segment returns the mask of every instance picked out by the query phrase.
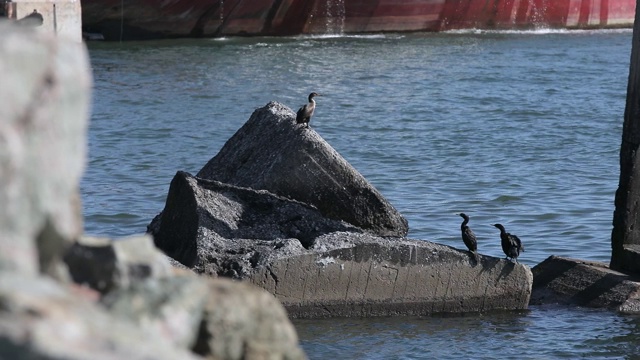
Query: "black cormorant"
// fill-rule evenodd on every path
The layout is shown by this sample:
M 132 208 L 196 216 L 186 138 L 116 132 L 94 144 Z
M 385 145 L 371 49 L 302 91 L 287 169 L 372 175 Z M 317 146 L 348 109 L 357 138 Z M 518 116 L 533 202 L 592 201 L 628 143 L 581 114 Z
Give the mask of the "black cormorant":
M 315 102 L 314 97 L 321 96 L 320 94 L 313 92 L 309 94 L 308 99 L 309 102 L 303 106 L 297 111 L 296 122 L 299 124 L 305 124 L 307 128 L 314 111 L 316 103 Z
M 465 213 L 457 214 L 464 219 L 461 225 L 461 230 L 462 240 L 469 250 L 473 255 L 477 264 L 478 260 L 477 247 L 477 242 L 476 237 L 474 233 L 467 224 L 468 224 L 469 220 L 469 215 L 468 217 Z
M 524 247 L 520 239 L 515 235 L 506 232 L 505 227 L 501 224 L 494 224 L 494 226 L 500 230 L 501 245 L 504 252 L 508 259 L 510 258 L 517 263 L 517 258 L 520 253 L 524 251 Z

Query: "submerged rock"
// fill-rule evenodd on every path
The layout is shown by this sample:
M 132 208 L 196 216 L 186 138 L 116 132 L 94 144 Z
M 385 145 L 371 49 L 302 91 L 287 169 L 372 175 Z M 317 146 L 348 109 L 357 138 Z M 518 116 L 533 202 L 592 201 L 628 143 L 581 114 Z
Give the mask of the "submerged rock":
M 613 270 L 604 263 L 551 256 L 531 269 L 534 275 L 533 290 L 531 304 L 537 305 L 552 304 L 575 305 L 616 310 L 623 313 L 640 314 L 640 278 Z

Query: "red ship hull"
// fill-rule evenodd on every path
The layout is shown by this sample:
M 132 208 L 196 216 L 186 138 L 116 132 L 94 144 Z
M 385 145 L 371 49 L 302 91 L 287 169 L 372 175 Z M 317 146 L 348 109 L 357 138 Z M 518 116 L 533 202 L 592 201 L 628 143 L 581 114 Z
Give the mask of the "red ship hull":
M 209 37 L 243 35 L 266 35 L 275 36 L 305 34 L 391 32 L 405 31 L 441 31 L 457 29 L 525 29 L 544 27 L 576 29 L 587 28 L 612 28 L 633 27 L 636 0 L 322 0 L 226 0 L 207 2 L 192 0 L 82 0 L 83 18 L 83 29 L 88 32 L 102 33 L 107 40 L 126 40 L 152 38 L 191 37 Z

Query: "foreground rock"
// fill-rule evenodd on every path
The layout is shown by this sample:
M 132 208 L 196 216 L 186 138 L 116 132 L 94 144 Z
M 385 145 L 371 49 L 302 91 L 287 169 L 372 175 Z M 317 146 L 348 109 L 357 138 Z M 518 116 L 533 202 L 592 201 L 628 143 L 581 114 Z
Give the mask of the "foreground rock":
M 116 317 L 100 306 L 80 288 L 70 288 L 45 277 L 33 277 L 11 272 L 1 272 L 0 277 L 0 300 L 3 306 L 0 312 L 0 358 L 5 359 L 135 359 L 197 359 L 198 357 L 191 351 L 173 346 L 163 338 L 159 332 L 137 327 L 129 320 Z
M 17 270 L 34 274 L 40 271 L 62 277 L 61 258 L 66 246 L 79 237 L 83 229 L 78 186 L 86 158 L 86 132 L 90 100 L 91 79 L 88 55 L 83 45 L 72 41 L 52 41 L 51 35 L 39 32 L 34 29 L 16 29 L 8 23 L 0 22 L 0 68 L 2 72 L 0 84 L 0 172 L 0 236 L 0 268 Z M 39 248 L 32 239 L 38 239 Z
M 533 278 L 527 266 L 485 256 L 477 264 L 466 252 L 425 241 L 405 239 L 406 222 L 389 203 L 312 130 L 297 125 L 292 111 L 275 102 L 255 111 L 249 121 L 231 138 L 220 152 L 195 176 L 179 171 L 172 181 L 164 211 L 148 225 L 157 246 L 168 255 L 199 273 L 242 279 L 262 287 L 277 297 L 293 317 L 365 316 L 390 315 L 421 315 L 446 312 L 476 312 L 500 309 L 525 309 L 528 305 Z
M 159 252 L 155 247 L 152 239 L 147 236 L 130 237 L 116 241 L 106 238 L 99 238 L 84 236 L 69 247 L 65 254 L 64 259 L 70 275 L 74 282 L 87 286 L 104 294 L 118 288 L 126 288 L 132 284 L 148 278 L 155 278 L 172 276 L 176 271 L 166 256 Z
M 533 292 L 531 303 L 536 305 L 545 304 L 555 304 L 574 305 L 612 309 L 625 313 L 640 314 L 640 278 L 628 275 L 611 269 L 604 263 L 580 260 L 552 256 L 547 259 L 532 269 L 534 275 Z
M 208 279 L 171 266 L 169 259 L 155 248 L 149 236 L 133 237 L 120 240 L 81 238 L 82 222 L 78 188 L 84 162 L 89 102 L 90 81 L 87 50 L 80 44 L 43 33 L 0 25 L 0 67 L 3 71 L 0 92 L 3 100 L 0 115 L 0 359 L 155 359 L 306 359 L 298 344 L 296 333 L 283 308 L 272 295 L 254 286 L 236 283 L 226 279 Z

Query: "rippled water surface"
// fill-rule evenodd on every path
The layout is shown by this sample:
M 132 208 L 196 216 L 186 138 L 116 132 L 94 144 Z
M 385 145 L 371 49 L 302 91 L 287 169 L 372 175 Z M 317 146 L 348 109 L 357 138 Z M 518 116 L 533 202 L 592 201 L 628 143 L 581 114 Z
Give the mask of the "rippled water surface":
M 311 125 L 409 219 L 410 237 L 465 248 L 459 239 L 459 212 L 466 212 L 479 239 L 479 252 L 502 257 L 497 230 L 489 224 L 500 222 L 524 241 L 526 249 L 520 260 L 532 267 L 552 254 L 604 261 L 609 259 L 613 201 L 619 175 L 618 159 L 630 56 L 631 30 L 597 32 L 587 31 L 486 32 L 283 38 L 240 38 L 127 43 L 89 43 L 95 83 L 92 119 L 89 132 L 89 164 L 81 187 L 87 233 L 116 237 L 144 232 L 147 224 L 163 207 L 170 180 L 178 169 L 196 174 L 256 109 L 275 99 L 297 110 L 311 90 L 323 93 Z M 617 358 L 638 354 L 640 338 L 637 319 L 599 311 L 535 308 L 527 312 L 456 317 L 296 321 L 304 346 L 312 358 L 517 358 L 571 358 L 578 356 Z

